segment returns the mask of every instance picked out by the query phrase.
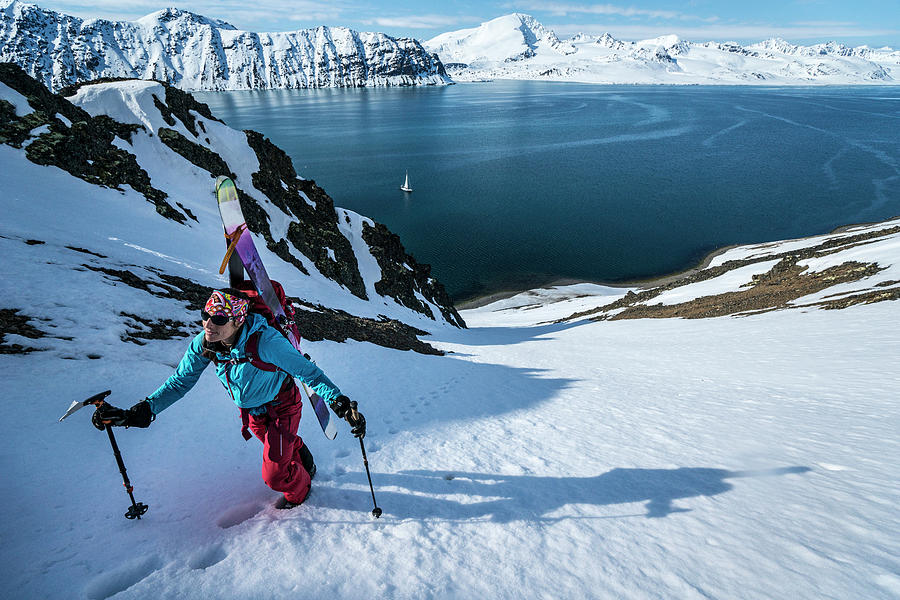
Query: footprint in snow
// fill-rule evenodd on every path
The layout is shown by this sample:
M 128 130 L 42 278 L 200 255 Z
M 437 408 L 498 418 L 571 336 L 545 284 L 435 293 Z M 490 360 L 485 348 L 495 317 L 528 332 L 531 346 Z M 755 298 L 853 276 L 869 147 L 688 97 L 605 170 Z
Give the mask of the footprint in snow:
M 244 504 L 233 507 L 223 513 L 216 523 L 221 529 L 227 529 L 237 525 L 251 518 L 260 512 L 264 507 L 257 503 L 251 503 L 249 504 Z
M 86 597 L 92 600 L 104 600 L 121 592 L 131 587 L 151 575 L 162 567 L 162 560 L 154 555 L 130 561 L 115 569 L 105 572 L 94 578 L 85 586 L 84 591 Z

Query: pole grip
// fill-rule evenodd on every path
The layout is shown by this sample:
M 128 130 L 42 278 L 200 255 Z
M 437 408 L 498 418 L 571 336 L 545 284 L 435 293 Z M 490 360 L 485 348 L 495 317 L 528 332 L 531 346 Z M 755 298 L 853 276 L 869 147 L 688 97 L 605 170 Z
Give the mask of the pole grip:
M 105 403 L 105 398 L 111 394 L 111 390 L 109 390 L 96 394 L 83 401 L 83 406 L 92 405 L 98 406 Z

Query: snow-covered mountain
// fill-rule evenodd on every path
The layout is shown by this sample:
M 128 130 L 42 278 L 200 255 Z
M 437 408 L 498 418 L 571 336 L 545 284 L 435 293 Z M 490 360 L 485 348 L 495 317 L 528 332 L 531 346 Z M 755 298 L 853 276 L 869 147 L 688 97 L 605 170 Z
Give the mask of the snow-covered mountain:
M 426 327 L 465 326 L 440 283 L 431 278 L 430 269 L 406 253 L 398 237 L 384 227 L 354 212 L 334 207 L 331 198 L 311 180 L 298 177 L 287 155 L 259 133 L 235 131 L 216 119 L 206 107 L 187 93 L 158 82 L 133 80 L 83 86 L 68 98 L 53 94 L 10 62 L 0 64 L 0 146 L 4 213 L 18 216 L 4 220 L 2 238 L 13 245 L 34 240 L 35 256 L 28 261 L 26 275 L 4 275 L 4 282 L 42 276 L 49 282 L 73 277 L 94 279 L 102 299 L 95 312 L 109 327 L 118 328 L 123 339 L 139 339 L 155 332 L 161 337 L 186 335 L 209 288 L 226 284 L 217 270 L 224 251 L 221 223 L 213 192 L 215 175 L 231 175 L 237 185 L 247 221 L 269 271 L 296 300 L 301 331 L 307 339 L 365 339 L 391 346 L 431 351 L 415 338 Z M 65 309 L 54 302 L 47 306 L 36 288 L 19 291 L 17 305 L 37 310 L 62 336 Z M 131 309 L 119 297 L 127 285 L 156 298 L 149 313 Z M 106 341 L 92 349 L 102 355 Z
M 425 47 L 438 54 L 452 77 L 457 81 L 478 80 L 493 78 L 564 80 L 599 83 L 728 84 L 753 83 L 775 85 L 802 84 L 893 84 L 900 82 L 900 52 L 891 49 L 849 48 L 834 42 L 806 47 L 793 45 L 781 40 L 771 40 L 745 47 L 732 43 L 696 43 L 683 40 L 673 35 L 635 42 L 619 41 L 608 33 L 600 37 L 580 34 L 564 41 L 529 15 L 514 13 L 487 22 L 478 27 L 443 34 L 424 42 Z
M 0 403 L 4 434 L 0 449 L 0 577 L 10 597 L 63 600 L 382 598 L 748 599 L 895 598 L 898 592 L 899 402 L 900 220 L 855 227 L 828 235 L 728 249 L 694 272 L 642 289 L 584 285 L 534 290 L 462 314 L 470 328 L 451 327 L 456 318 L 429 292 L 436 286 L 390 234 L 360 215 L 333 207 L 324 192 L 295 173 L 286 156 L 260 136 L 231 130 L 184 92 L 149 81 L 90 84 L 63 100 L 7 64 L 0 69 L 0 360 L 5 401 Z M 212 190 L 214 170 L 233 171 L 266 266 L 298 300 L 304 348 L 366 415 L 368 461 L 381 519 L 371 518 L 373 502 L 358 443 L 340 422 L 337 440 L 327 441 L 307 411 L 299 430 L 319 466 L 308 501 L 289 512 L 271 507 L 277 495 L 259 481 L 260 443 L 240 436 L 240 417 L 218 379 L 207 371 L 185 398 L 161 414 L 149 428 L 116 431 L 136 500 L 150 507 L 140 522 L 122 518 L 130 503 L 105 434 L 93 429 L 87 409 L 57 423 L 69 404 L 110 388 L 110 403 L 130 407 L 170 376 L 187 345 L 208 287 L 222 283 L 217 267 L 225 246 Z M 443 356 L 400 350 L 416 336 L 401 321 L 432 332 L 427 339 Z
M 443 57 L 444 63 L 466 64 L 475 67 L 479 65 L 500 62 L 513 62 L 532 58 L 542 49 L 566 55 L 575 49 L 571 44 L 563 46 L 555 33 L 544 28 L 537 20 L 530 16 L 516 13 L 487 22 L 476 28 L 468 29 L 442 34 L 426 42 L 426 47 Z
M 15 0 L 0 0 L 0 61 L 14 62 L 55 91 L 75 83 L 104 78 L 134 78 L 159 80 L 187 90 L 220 90 L 380 86 L 442 84 L 449 82 L 441 62 L 414 39 L 391 37 L 381 33 L 358 32 L 350 29 L 322 27 L 285 33 L 257 33 L 237 30 L 230 24 L 174 8 L 158 11 L 133 22 L 115 22 L 102 19 L 83 20 Z

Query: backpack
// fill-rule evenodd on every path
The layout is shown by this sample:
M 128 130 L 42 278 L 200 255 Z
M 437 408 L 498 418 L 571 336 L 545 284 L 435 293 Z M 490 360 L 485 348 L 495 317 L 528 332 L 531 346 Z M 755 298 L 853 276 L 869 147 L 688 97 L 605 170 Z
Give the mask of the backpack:
M 243 280 L 232 287 L 245 293 L 251 301 L 247 311 L 263 315 L 269 324 L 288 339 L 291 332 L 299 342 L 301 336 L 295 322 L 295 313 L 292 304 L 288 301 L 282 285 L 274 279 L 270 281 L 285 314 L 286 318 L 279 321 L 255 288 L 251 281 Z M 250 336 L 245 347 L 245 352 L 249 361 L 253 366 L 266 371 L 275 371 L 279 368 L 260 359 L 258 354 L 259 332 Z
M 301 336 L 295 322 L 295 313 L 292 304 L 288 301 L 282 285 L 278 281 L 270 281 L 286 317 L 281 323 L 276 317 L 256 290 L 252 282 L 245 280 L 238 283 L 232 287 L 241 291 L 250 299 L 249 312 L 260 314 L 264 316 L 269 324 L 288 338 L 291 332 L 299 342 Z

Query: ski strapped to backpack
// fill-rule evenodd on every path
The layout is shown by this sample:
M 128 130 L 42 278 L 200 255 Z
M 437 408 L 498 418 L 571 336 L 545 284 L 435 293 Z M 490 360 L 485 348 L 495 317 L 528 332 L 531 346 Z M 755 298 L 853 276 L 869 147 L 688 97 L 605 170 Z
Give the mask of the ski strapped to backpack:
M 279 320 L 250 281 L 235 282 L 235 289 L 244 293 L 249 301 L 248 311 L 262 315 L 268 323 L 290 341 L 292 338 L 298 341 L 297 351 L 302 353 L 299 348 L 300 333 L 294 320 L 295 312 L 284 291 L 283 286 L 277 281 L 269 280 L 280 304 L 285 317 Z M 311 390 L 301 380 L 300 385 L 314 410 L 326 437 L 333 440 L 337 433 L 337 428 L 330 418 L 326 402 L 318 394 Z M 275 365 L 264 361 L 259 356 L 258 349 L 260 333 L 256 332 L 249 336 L 245 349 L 245 358 L 229 361 L 235 364 L 249 362 L 255 367 L 270 372 L 279 370 L 284 371 Z M 220 361 L 215 358 L 215 352 L 211 351 L 207 355 L 217 366 Z M 307 354 L 302 354 L 307 360 L 311 360 Z
M 235 288 L 243 292 L 249 298 L 250 303 L 248 308 L 249 312 L 260 314 L 265 317 L 270 326 L 278 330 L 282 335 L 290 340 L 292 334 L 299 344 L 301 336 L 295 322 L 295 312 L 292 305 L 288 300 L 282 285 L 278 281 L 270 280 L 272 287 L 285 315 L 282 319 L 278 319 L 251 282 L 246 280 L 241 282 L 236 282 Z

